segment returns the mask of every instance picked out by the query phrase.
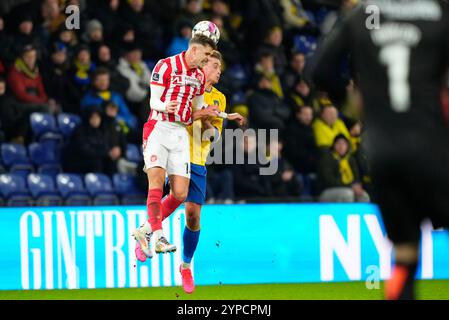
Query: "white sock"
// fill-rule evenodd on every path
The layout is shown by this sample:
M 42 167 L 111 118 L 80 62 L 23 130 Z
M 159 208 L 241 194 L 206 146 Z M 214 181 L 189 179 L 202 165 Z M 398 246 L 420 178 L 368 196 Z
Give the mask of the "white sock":
M 146 234 L 147 232 L 147 234 L 152 232 L 152 229 L 150 224 L 147 220 L 142 226 L 141 228 L 143 229 Z
M 182 266 L 181 264 L 182 269 L 190 269 L 191 264 L 189 263 L 182 262 Z
M 163 235 L 161 228 L 160 230 L 158 230 L 154 231 L 154 237 L 157 242 Z

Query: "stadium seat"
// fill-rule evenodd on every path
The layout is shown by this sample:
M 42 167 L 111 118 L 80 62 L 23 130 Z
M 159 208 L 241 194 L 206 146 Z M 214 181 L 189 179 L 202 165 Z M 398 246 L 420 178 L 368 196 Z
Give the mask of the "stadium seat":
M 297 51 L 303 52 L 306 56 L 310 54 L 316 49 L 317 45 L 317 41 L 316 37 L 303 35 L 299 35 L 294 37 L 294 50 Z
M 31 127 L 33 133 L 36 139 L 40 141 L 51 140 L 58 140 L 58 141 L 62 140 L 62 136 L 59 131 L 57 127 L 55 119 L 53 115 L 48 113 L 43 113 L 35 112 L 30 115 L 30 119 Z
M 230 66 L 228 71 L 231 76 L 232 81 L 233 81 L 235 86 L 239 88 L 243 87 L 244 85 L 248 83 L 248 75 L 243 66 L 244 65 L 239 64 L 235 64 L 231 66 Z
M 246 104 L 247 102 L 247 100 L 246 95 L 244 91 L 236 91 L 231 97 L 231 103 L 232 105 L 241 104 Z
M 58 127 L 60 131 L 64 138 L 69 138 L 73 133 L 77 126 L 81 124 L 81 119 L 78 115 L 67 113 L 62 113 L 57 116 Z
M 143 158 L 141 148 L 134 144 L 127 144 L 126 156 L 127 160 L 131 161 L 132 162 L 137 163 L 141 162 L 142 158 Z
M 304 202 L 314 202 L 316 197 L 318 196 L 317 189 L 317 178 L 316 174 L 312 173 L 308 173 L 310 174 L 297 174 L 297 178 L 299 183 L 300 183 L 302 189 L 301 196 L 301 201 Z
M 320 26 L 324 21 L 329 13 L 329 12 L 330 11 L 325 8 L 321 8 L 316 12 L 315 13 L 315 20 L 316 24 Z
M 62 169 L 60 163 L 60 153 L 58 145 L 51 141 L 45 141 L 43 142 L 39 142 L 31 143 L 28 147 L 29 154 L 32 162 L 37 168 L 37 172 L 42 174 L 46 174 L 51 176 L 55 178 L 57 174 L 61 173 Z
M 51 142 L 36 142 L 32 143 L 28 146 L 28 150 L 30 155 L 31 161 L 37 166 L 48 164 L 60 164 L 60 156 L 57 145 Z
M 6 205 L 10 207 L 27 206 L 33 206 L 33 199 L 30 194 L 26 186 L 25 180 L 22 176 L 14 174 L 2 174 L 0 177 L 0 194 L 6 201 Z
M 1 196 L 0 199 L 0 207 L 1 207 L 5 206 L 5 202 L 3 198 Z
M 84 179 L 87 190 L 93 199 L 93 205 L 118 205 L 119 201 L 118 197 L 114 194 L 114 190 L 110 179 L 107 175 L 100 173 L 87 173 Z
M 67 174 L 61 173 L 56 176 L 56 182 L 57 188 L 62 196 L 65 200 L 65 204 L 69 206 L 85 206 L 90 205 L 91 201 L 89 196 L 87 192 L 84 188 L 83 182 L 81 176 L 77 174 Z
M 30 174 L 27 179 L 29 189 L 32 195 L 35 199 L 37 206 L 60 206 L 63 204 L 63 200 L 59 193 L 55 188 L 55 184 L 52 177 L 42 174 Z
M 121 205 L 132 205 L 145 204 L 146 199 L 146 195 L 137 185 L 135 176 L 124 174 L 114 174 L 113 179 L 113 183 L 115 191 L 121 198 Z
M 6 143 L 1 145 L 1 154 L 3 162 L 8 169 L 10 174 L 15 174 L 20 175 L 25 178 L 29 173 L 34 172 L 34 168 L 29 158 L 28 159 L 26 148 L 20 144 Z
M 55 180 L 58 174 L 62 173 L 63 172 L 62 167 L 60 164 L 51 164 L 47 165 L 37 166 L 37 173 L 42 174 L 44 174 L 50 176 Z

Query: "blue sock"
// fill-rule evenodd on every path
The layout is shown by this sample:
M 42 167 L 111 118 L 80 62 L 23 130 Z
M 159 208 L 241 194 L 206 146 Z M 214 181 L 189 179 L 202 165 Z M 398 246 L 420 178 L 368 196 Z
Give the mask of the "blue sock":
M 184 230 L 183 237 L 183 245 L 184 243 L 183 252 L 183 262 L 186 263 L 191 263 L 192 259 L 198 243 L 200 234 L 200 230 L 196 231 L 192 231 L 186 226 Z

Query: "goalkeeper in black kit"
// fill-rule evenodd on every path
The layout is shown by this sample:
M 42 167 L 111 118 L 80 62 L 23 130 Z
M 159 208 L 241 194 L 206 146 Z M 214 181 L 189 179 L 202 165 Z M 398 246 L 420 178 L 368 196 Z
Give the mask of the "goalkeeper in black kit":
M 341 67 L 348 57 L 363 100 L 363 117 L 367 135 L 365 140 L 368 160 L 371 168 L 374 197 L 379 206 L 388 235 L 394 244 L 395 254 L 395 265 L 386 286 L 386 299 L 415 299 L 414 283 L 419 254 L 420 226 L 423 220 L 430 219 L 434 228 L 449 227 L 449 130 L 443 114 L 441 93 L 447 82 L 446 75 L 449 59 L 449 11 L 446 3 L 436 0 L 379 0 L 367 2 L 355 8 L 341 21 L 335 27 L 319 47 L 311 68 L 311 76 L 317 88 L 327 91 L 332 98 L 343 102 L 346 93 L 341 74 Z M 378 17 L 372 16 L 379 12 Z

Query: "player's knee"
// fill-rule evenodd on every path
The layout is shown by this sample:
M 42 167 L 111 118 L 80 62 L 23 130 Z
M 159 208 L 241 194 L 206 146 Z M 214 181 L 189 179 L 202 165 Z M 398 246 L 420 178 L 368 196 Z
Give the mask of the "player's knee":
M 200 229 L 200 219 L 199 215 L 194 214 L 192 215 L 187 215 L 186 222 L 188 228 L 193 231 L 196 231 Z
M 172 196 L 176 198 L 178 200 L 182 202 L 186 199 L 188 194 L 188 190 L 180 189 L 176 189 L 172 190 Z

